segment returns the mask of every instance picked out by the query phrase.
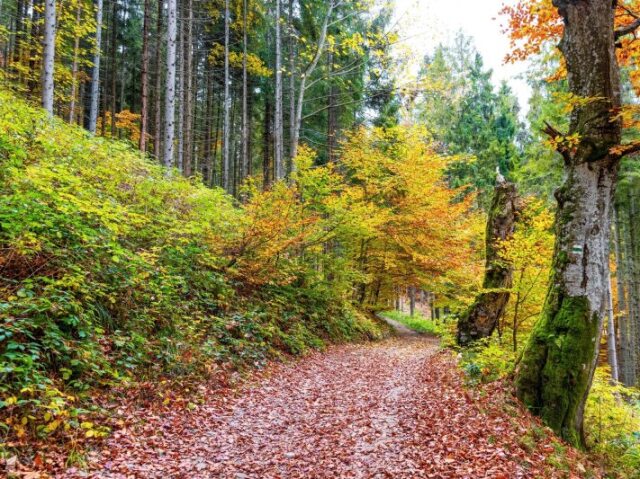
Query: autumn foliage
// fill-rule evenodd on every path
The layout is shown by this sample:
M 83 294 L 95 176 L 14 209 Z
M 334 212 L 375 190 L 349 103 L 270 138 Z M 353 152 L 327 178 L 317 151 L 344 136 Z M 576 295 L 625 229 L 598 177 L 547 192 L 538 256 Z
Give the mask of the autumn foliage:
M 330 342 L 379 337 L 382 329 L 361 313 L 358 306 L 388 305 L 397 284 L 451 293 L 453 284 L 473 286 L 477 271 L 472 245 L 481 222 L 441 179 L 447 161 L 434 153 L 422 129 L 358 130 L 343 145 L 341 163 L 316 166 L 314 151 L 302 149 L 292 183 L 279 182 L 263 192 L 251 180 L 243 187 L 242 202 L 176 174 L 172 176 L 123 143 L 91 137 L 78 128 L 47 120 L 41 113 L 3 92 L 0 97 L 1 222 L 0 297 L 1 426 L 14 445 L 27 444 L 31 437 L 66 437 L 91 439 L 108 433 L 100 424 L 100 412 L 81 407 L 87 391 L 129 383 L 134 387 L 139 378 L 207 377 L 220 363 L 226 367 L 257 366 L 282 353 L 301 354 Z

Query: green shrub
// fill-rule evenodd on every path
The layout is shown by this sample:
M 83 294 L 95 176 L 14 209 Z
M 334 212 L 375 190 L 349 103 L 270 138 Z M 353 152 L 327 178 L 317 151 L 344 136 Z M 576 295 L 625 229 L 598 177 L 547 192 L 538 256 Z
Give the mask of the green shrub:
M 616 477 L 627 478 L 637 478 L 640 470 L 640 391 L 623 387 L 622 385 L 611 385 L 609 372 L 605 369 L 599 368 L 596 373 L 591 391 L 589 395 L 585 412 L 585 433 L 588 447 L 606 463 L 608 470 L 615 471 Z
M 29 434 L 47 435 L 63 429 L 91 437 L 105 433 L 99 426 L 88 428 L 86 416 L 92 414 L 79 399 L 92 388 L 151 378 L 203 377 L 210 362 L 257 366 L 280 354 L 303 354 L 328 342 L 379 336 L 378 326 L 355 313 L 343 294 L 314 277 L 315 265 L 292 256 L 281 269 L 283 280 L 253 286 L 232 267 L 228 250 L 236 251 L 244 238 L 242 227 L 252 226 L 244 210 L 222 191 L 168 172 L 125 144 L 93 137 L 84 130 L 64 124 L 0 90 L 0 334 L 0 428 L 21 438 Z M 288 233 L 288 224 L 282 225 L 283 236 Z
M 516 358 L 516 354 L 506 344 L 501 344 L 499 338 L 486 338 L 461 351 L 462 357 L 462 367 L 468 379 L 472 382 L 489 382 L 504 378 L 513 372 Z

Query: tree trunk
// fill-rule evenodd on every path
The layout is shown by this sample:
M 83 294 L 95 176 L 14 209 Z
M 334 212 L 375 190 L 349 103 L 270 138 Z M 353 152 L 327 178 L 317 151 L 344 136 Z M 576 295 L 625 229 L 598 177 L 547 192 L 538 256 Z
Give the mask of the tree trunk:
M 338 128 L 337 123 L 338 119 L 337 108 L 337 88 L 333 80 L 329 79 L 330 84 L 329 91 L 328 119 L 327 126 L 327 156 L 328 162 L 332 163 L 336 160 L 335 155 L 337 148 L 337 138 L 336 133 Z M 333 53 L 328 54 L 330 70 L 332 73 L 335 71 Z
M 414 286 L 410 286 L 408 289 L 409 299 L 410 312 L 410 316 L 413 317 L 415 316 L 415 309 L 416 303 L 415 292 L 416 290 Z
M 229 0 L 225 0 L 225 15 L 224 19 L 225 41 L 224 68 L 224 110 L 223 133 L 223 143 L 222 186 L 228 193 L 231 187 L 230 180 L 230 167 L 231 157 L 230 159 L 231 120 L 230 116 L 231 112 L 230 75 L 230 65 L 229 61 L 230 47 L 230 9 Z
M 167 43 L 167 62 L 165 104 L 165 125 L 164 152 L 163 157 L 164 165 L 168 168 L 173 167 L 174 147 L 175 121 L 176 75 L 177 10 L 177 0 L 168 0 Z
M 292 158 L 296 158 L 300 135 L 302 121 L 304 102 L 308 80 L 315 70 L 321 57 L 324 52 L 326 43 L 328 27 L 336 5 L 335 0 L 330 0 L 327 12 L 321 27 L 314 56 L 302 73 L 298 89 L 298 98 L 296 108 L 295 121 L 295 125 L 291 141 L 291 154 Z
M 161 89 L 162 81 L 162 47 L 161 49 L 163 34 L 163 10 L 164 4 L 163 0 L 158 0 L 156 34 L 155 66 L 156 70 L 154 99 L 155 105 L 154 134 L 154 155 L 157 160 L 161 160 L 162 144 L 161 138 L 162 136 L 162 93 Z
M 585 402 L 590 389 L 598 355 L 605 311 L 607 307 L 609 234 L 611 207 L 619 166 L 619 157 L 609 152 L 621 141 L 621 122 L 612 118 L 612 111 L 620 108 L 620 78 L 615 52 L 614 25 L 614 3 L 610 0 L 554 0 L 564 21 L 564 35 L 559 48 L 565 58 L 570 92 L 578 97 L 592 100 L 576 107 L 572 114 L 569 134 L 575 134 L 580 139 L 575 148 L 560 149 L 565 160 L 566 183 L 557 191 L 556 243 L 550 287 L 542 317 L 533 330 L 516 373 L 516 394 L 527 406 L 564 439 L 575 445 L 584 446 L 583 421 Z
M 148 114 L 149 76 L 148 72 L 150 60 L 149 48 L 149 44 L 150 4 L 150 0 L 144 0 L 143 24 L 142 39 L 142 55 L 141 78 L 141 120 L 140 133 L 139 148 L 142 152 L 146 152 L 147 146 L 148 118 Z
M 607 357 L 611 372 L 611 378 L 614 383 L 619 382 L 619 370 L 617 354 L 615 321 L 614 317 L 612 291 L 611 284 L 609 284 L 606 294 L 607 304 L 607 339 L 608 353 Z
M 56 26 L 56 0 L 45 0 L 45 19 L 44 28 L 43 51 L 42 82 L 42 105 L 49 115 L 53 117 L 54 89 L 54 72 L 55 50 Z
M 636 196 L 629 190 L 628 197 L 628 221 L 627 225 L 628 233 L 628 238 L 627 253 L 629 260 L 628 265 L 629 277 L 630 307 L 629 324 L 630 346 L 630 364 L 631 376 L 630 381 L 632 385 L 636 385 L 640 376 L 640 372 L 637 367 L 640 367 L 640 351 L 637 350 L 640 345 L 640 268 L 638 262 L 639 242 L 636 227 L 637 209 Z
M 486 266 L 483 284 L 483 291 L 468 310 L 458 319 L 457 343 L 466 346 L 479 339 L 491 336 L 505 312 L 506 306 L 509 300 L 513 279 L 513 269 L 510 265 L 506 265 L 499 254 L 500 243 L 513 236 L 518 208 L 518 198 L 515 185 L 500 178 L 497 182 L 488 220 L 486 234 Z
M 213 166 L 212 157 L 212 131 L 213 87 L 213 73 L 207 68 L 205 72 L 206 82 L 206 99 L 204 117 L 205 124 L 204 125 L 205 135 L 203 157 L 204 155 L 202 174 L 203 178 L 203 182 L 206 186 L 211 184 L 211 179 Z
M 247 10 L 248 6 L 248 0 L 243 0 L 243 46 L 242 83 L 242 112 L 241 167 L 241 179 L 244 179 L 248 174 L 249 167 L 248 136 L 248 75 L 247 66 L 248 44 L 248 14 Z
M 96 42 L 93 60 L 93 64 L 91 84 L 91 93 L 89 119 L 89 131 L 94 134 L 96 133 L 99 106 L 100 88 L 100 67 L 101 55 L 102 33 L 103 7 L 103 0 L 97 0 L 96 5 Z
M 186 58 L 184 44 L 185 46 L 185 34 L 184 30 L 185 8 L 184 2 L 180 2 L 179 13 L 180 23 L 178 45 L 179 66 L 177 91 L 178 99 L 178 124 L 176 136 L 177 136 L 177 169 L 184 175 L 184 162 L 185 108 L 185 68 Z
M 276 0 L 275 21 L 275 107 L 274 130 L 274 149 L 275 171 L 275 180 L 281 180 L 285 175 L 283 161 L 283 143 L 283 92 L 282 69 L 281 12 L 281 0 Z
M 111 94 L 110 98 L 111 106 L 110 110 L 111 112 L 110 126 L 111 130 L 111 135 L 114 139 L 116 136 L 116 110 L 117 88 L 117 38 L 118 22 L 117 7 L 118 3 L 117 0 L 113 0 L 112 7 L 111 30 L 111 63 L 110 79 L 111 81 Z
M 630 316 L 628 308 L 628 303 L 626 295 L 626 280 L 627 276 L 625 264 L 627 260 L 627 255 L 623 253 L 623 230 L 620 223 L 620 206 L 615 206 L 612 211 L 613 219 L 614 245 L 616 264 L 616 280 L 618 307 L 618 329 L 619 335 L 618 350 L 619 378 L 622 383 L 627 386 L 633 386 L 635 376 L 632 372 L 633 362 L 631 358 L 632 348 L 631 337 L 629 333 Z
M 77 79 L 78 73 L 79 52 L 80 46 L 80 36 L 76 32 L 74 40 L 73 58 L 72 65 L 71 81 L 72 81 L 70 96 L 69 115 L 68 120 L 70 124 L 74 124 L 75 120 L 78 83 Z M 76 12 L 76 29 L 80 25 L 82 8 L 80 3 L 78 4 Z
M 271 129 L 272 121 L 272 105 L 268 95 L 265 95 L 265 117 L 263 135 L 263 189 L 266 190 L 270 187 L 272 180 L 271 154 L 272 150 L 272 133 Z
M 184 42 L 185 66 L 184 70 L 185 78 L 184 84 L 186 89 L 184 93 L 184 105 L 185 115 L 184 130 L 183 173 L 185 177 L 192 177 L 193 159 L 192 155 L 194 134 L 193 123 L 193 87 L 194 83 L 193 78 L 193 22 L 193 0 L 186 0 L 186 4 L 187 13 L 185 21 L 187 22 L 186 35 Z
M 294 0 L 289 0 L 289 11 L 288 15 L 289 25 L 289 107 L 289 173 L 295 172 L 295 159 L 293 156 L 293 139 L 296 122 L 296 82 L 295 78 L 296 64 L 296 42 L 294 22 Z

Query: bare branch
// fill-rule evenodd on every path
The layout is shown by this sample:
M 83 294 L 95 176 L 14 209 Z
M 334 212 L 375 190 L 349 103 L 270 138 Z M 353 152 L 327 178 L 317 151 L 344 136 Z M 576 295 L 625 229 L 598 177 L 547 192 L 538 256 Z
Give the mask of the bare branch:
M 615 30 L 615 39 L 617 40 L 626 35 L 631 34 L 635 34 L 636 30 L 640 27 L 640 18 L 636 18 L 635 20 L 627 25 L 621 27 Z

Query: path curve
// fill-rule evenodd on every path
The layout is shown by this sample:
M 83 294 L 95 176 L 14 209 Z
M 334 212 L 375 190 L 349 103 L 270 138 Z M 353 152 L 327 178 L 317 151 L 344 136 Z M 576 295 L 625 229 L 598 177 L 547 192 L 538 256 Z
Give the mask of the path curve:
M 57 477 L 132 478 L 218 478 L 223 479 L 368 478 L 493 478 L 544 477 L 525 457 L 533 454 L 513 445 L 513 437 L 520 433 L 517 421 L 501 417 L 488 406 L 470 397 L 460 386 L 460 378 L 450 353 L 439 353 L 436 340 L 423 336 L 404 335 L 376 344 L 338 346 L 286 365 L 277 366 L 271 375 L 246 388 L 234 397 L 213 401 L 190 413 L 178 411 L 151 418 L 137 429 L 116 432 L 89 473 L 70 470 Z

